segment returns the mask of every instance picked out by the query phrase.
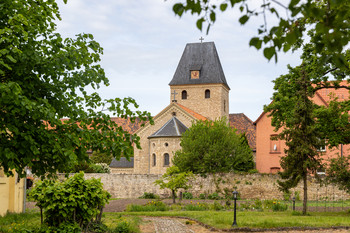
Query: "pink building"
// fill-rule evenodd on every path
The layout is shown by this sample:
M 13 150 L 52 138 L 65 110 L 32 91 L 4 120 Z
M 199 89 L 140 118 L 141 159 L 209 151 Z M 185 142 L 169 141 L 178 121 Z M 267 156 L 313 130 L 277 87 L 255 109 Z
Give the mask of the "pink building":
M 277 135 L 280 132 L 275 132 L 273 126 L 271 126 L 271 119 L 268 113 L 263 112 L 259 117 L 254 123 L 256 126 L 256 169 L 261 173 L 276 173 L 281 170 L 280 162 L 280 158 L 285 155 L 284 151 L 285 147 L 284 141 L 280 140 L 271 140 L 271 136 Z M 345 88 L 341 88 L 336 90 L 331 88 L 325 88 L 317 91 L 313 100 L 316 104 L 321 105 L 327 106 L 330 100 L 330 96 L 335 95 L 338 99 L 340 101 L 349 99 L 349 91 Z M 323 159 L 327 161 L 328 159 L 343 155 L 344 157 L 350 153 L 350 144 L 346 145 L 340 145 L 339 148 L 331 149 L 327 148 L 327 147 L 320 150 L 322 154 Z M 348 85 L 344 80 L 341 84 Z

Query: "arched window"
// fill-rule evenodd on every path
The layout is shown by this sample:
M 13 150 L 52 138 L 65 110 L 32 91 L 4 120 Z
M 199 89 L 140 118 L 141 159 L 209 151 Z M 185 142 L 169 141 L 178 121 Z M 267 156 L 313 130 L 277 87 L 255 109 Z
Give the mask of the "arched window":
M 156 166 L 156 154 L 153 154 L 152 157 L 152 165 L 155 166 Z
M 210 98 L 210 90 L 206 89 L 208 90 L 205 90 L 205 96 L 206 100 L 208 98 Z
M 187 91 L 185 90 L 183 91 L 182 92 L 182 99 L 187 99 Z
M 169 155 L 170 154 L 166 153 L 164 155 L 164 166 L 169 166 L 169 160 L 170 162 L 169 158 Z

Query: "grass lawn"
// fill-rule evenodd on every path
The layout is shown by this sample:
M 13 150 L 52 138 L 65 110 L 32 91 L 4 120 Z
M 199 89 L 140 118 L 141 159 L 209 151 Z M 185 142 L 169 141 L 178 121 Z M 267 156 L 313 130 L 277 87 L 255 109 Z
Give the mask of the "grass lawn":
M 245 212 L 237 212 L 237 221 L 238 227 L 263 228 L 290 227 L 320 227 L 343 226 L 350 226 L 350 214 L 346 212 L 314 212 L 307 216 L 302 216 L 294 214 L 290 211 L 280 212 L 256 212 L 249 211 Z M 219 229 L 230 228 L 233 221 L 233 211 L 166 211 L 164 212 L 134 212 L 112 213 L 106 213 L 106 217 L 110 218 L 114 215 L 120 215 L 153 216 L 180 216 L 192 218 Z
M 290 211 L 278 212 L 256 212 L 250 211 L 242 212 L 238 211 L 237 214 L 237 221 L 238 227 L 263 228 L 290 227 L 320 227 L 343 226 L 350 226 L 350 213 L 346 212 L 313 212 L 306 216 L 301 216 Z M 189 217 L 219 229 L 230 228 L 233 221 L 233 211 L 211 211 L 167 211 L 145 212 L 131 212 L 109 213 L 104 213 L 102 221 L 111 229 L 115 227 L 120 221 L 126 220 L 135 226 L 139 225 L 142 219 L 137 216 L 178 216 Z M 0 217 L 0 232 L 14 232 L 14 230 L 23 229 L 32 229 L 40 226 L 40 213 L 31 211 L 33 212 L 22 214 L 10 214 L 4 217 Z

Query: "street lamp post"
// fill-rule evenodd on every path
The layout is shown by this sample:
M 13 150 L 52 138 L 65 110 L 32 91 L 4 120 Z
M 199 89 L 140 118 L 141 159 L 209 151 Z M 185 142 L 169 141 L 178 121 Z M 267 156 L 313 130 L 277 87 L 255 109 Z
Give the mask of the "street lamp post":
M 232 224 L 232 227 L 237 226 L 236 217 L 236 201 L 238 196 L 238 192 L 235 190 L 231 193 L 233 194 L 234 202 L 234 220 Z
M 296 199 L 294 195 L 293 200 L 293 211 L 295 211 L 295 201 Z

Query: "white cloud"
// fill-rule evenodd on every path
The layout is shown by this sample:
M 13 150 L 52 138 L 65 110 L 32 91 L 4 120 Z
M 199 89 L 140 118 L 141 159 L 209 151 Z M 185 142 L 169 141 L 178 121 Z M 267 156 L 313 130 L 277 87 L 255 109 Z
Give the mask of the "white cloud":
M 291 63 L 296 64 L 297 56 L 289 54 L 279 56 L 279 63 L 269 62 L 263 57 L 262 52 L 249 47 L 249 39 L 256 34 L 256 29 L 260 22 L 256 20 L 250 20 L 246 26 L 239 25 L 237 11 L 230 10 L 217 16 L 216 24 L 211 28 L 209 36 L 202 33 L 195 27 L 196 17 L 186 13 L 180 20 L 172 11 L 173 1 L 145 0 L 141 1 L 119 0 L 69 0 L 67 5 L 59 2 L 62 19 L 58 24 L 58 30 L 65 36 L 71 37 L 82 32 L 92 33 L 104 49 L 102 64 L 110 81 L 111 86 L 102 88 L 99 92 L 105 98 L 125 97 L 130 96 L 136 99 L 142 110 L 149 110 L 154 116 L 170 103 L 169 88 L 168 84 L 172 78 L 186 43 L 197 42 L 202 35 L 206 41 L 214 41 L 216 45 L 227 80 L 231 88 L 230 99 L 230 112 L 245 112 L 253 121 L 260 115 L 263 105 L 269 103 L 273 85 L 271 81 L 278 76 L 286 72 L 286 64 Z

